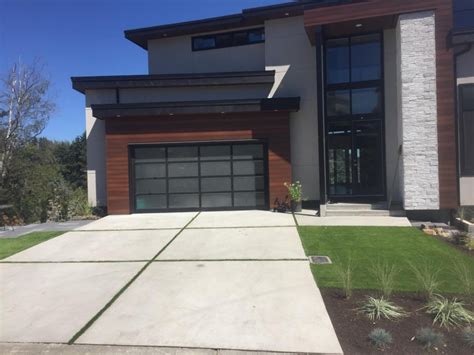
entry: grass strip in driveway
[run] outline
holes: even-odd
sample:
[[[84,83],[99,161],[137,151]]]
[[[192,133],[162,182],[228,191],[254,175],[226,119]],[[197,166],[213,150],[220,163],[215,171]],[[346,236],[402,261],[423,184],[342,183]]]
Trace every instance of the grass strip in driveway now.
[[[19,237],[11,238],[0,238],[0,260],[4,259],[10,256],[34,246],[38,244],[58,236],[66,232],[63,231],[43,231],[41,232],[32,232]]]
[[[329,256],[335,264],[340,263],[346,264],[350,258],[353,269],[353,286],[357,289],[378,289],[379,287],[372,272],[373,265],[379,261],[386,262],[390,265],[395,265],[398,271],[395,283],[395,291],[417,291],[417,281],[409,264],[420,265],[427,262],[430,267],[440,270],[439,275],[440,286],[438,292],[445,293],[463,293],[453,266],[455,262],[463,263],[474,276],[474,258],[462,252],[449,244],[426,235],[414,227],[298,227],[299,232],[306,255],[312,255]],[[340,288],[341,284],[337,276],[336,265],[311,265],[311,269],[319,287],[324,288]]]
[[[180,229],[176,235],[162,248],[158,252],[155,256],[151,259],[138,271],[136,275],[121,288],[108,303],[82,327],[68,342],[71,346],[87,329],[91,327],[96,320],[121,296],[136,279],[140,276],[159,255],[180,235],[186,228],[189,225],[199,216],[200,212],[198,212],[184,227]]]

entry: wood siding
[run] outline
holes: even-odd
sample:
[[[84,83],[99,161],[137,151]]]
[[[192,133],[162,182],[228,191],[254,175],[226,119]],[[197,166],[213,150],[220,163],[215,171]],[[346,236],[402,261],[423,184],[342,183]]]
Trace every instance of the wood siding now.
[[[284,201],[287,197],[287,192],[283,182],[291,180],[290,144],[289,137],[289,113],[283,113],[239,114],[212,115],[174,116],[139,118],[116,118],[106,119],[107,188],[109,214],[131,214],[128,146],[131,144],[148,143],[197,142],[207,141],[261,139],[268,141],[269,189],[269,207],[273,207],[277,201]]]
[[[439,171],[440,208],[445,209],[456,208],[458,203],[457,162],[455,124],[455,111],[454,66],[453,52],[449,45],[448,36],[453,26],[452,7],[452,0],[371,0],[357,3],[309,10],[305,11],[304,20],[306,29],[311,38],[316,26],[363,19],[378,18],[376,17],[429,10],[435,11],[437,63],[437,108]],[[424,138],[420,134],[420,139]]]

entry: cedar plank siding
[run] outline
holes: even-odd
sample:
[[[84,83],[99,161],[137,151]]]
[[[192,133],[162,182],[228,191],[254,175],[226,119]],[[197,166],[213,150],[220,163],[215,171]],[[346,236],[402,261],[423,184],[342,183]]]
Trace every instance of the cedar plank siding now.
[[[437,77],[438,142],[439,170],[440,209],[456,208],[458,203],[457,164],[455,129],[455,100],[454,65],[453,52],[449,45],[448,39],[449,33],[453,26],[452,5],[452,0],[374,0],[344,5],[314,9],[305,11],[304,18],[305,26],[310,36],[314,30],[314,26],[368,18],[429,10],[435,10],[436,39]],[[424,138],[420,134],[420,139]]]
[[[129,144],[144,143],[164,143],[196,141],[263,139],[268,142],[269,190],[269,206],[273,207],[276,200],[283,201],[287,198],[287,191],[283,183],[291,180],[290,144],[289,137],[289,113],[266,113],[252,114],[246,113],[242,114],[169,116],[142,118],[114,118],[106,119],[107,190],[108,208],[108,214],[126,214],[131,213],[128,149]]]

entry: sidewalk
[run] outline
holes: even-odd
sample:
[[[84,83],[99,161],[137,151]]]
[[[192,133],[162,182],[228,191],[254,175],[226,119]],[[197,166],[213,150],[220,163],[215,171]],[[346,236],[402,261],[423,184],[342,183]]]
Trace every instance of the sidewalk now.
[[[94,221],[92,220],[77,220],[79,221],[56,222],[50,222],[44,223],[32,224],[21,226],[15,226],[13,230],[11,227],[6,227],[6,230],[3,230],[3,227],[0,227],[0,238],[15,238],[20,236],[26,234],[33,232],[46,231],[67,231],[84,226]]]

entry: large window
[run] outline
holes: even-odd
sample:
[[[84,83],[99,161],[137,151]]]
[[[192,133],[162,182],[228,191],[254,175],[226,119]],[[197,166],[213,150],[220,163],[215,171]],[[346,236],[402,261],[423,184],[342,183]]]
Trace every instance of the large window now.
[[[236,46],[246,45],[250,44],[261,43],[265,41],[265,35],[264,28],[259,28],[257,29],[252,29],[234,32],[221,33],[217,34],[203,36],[193,37],[192,40],[192,47],[193,51],[197,51],[215,49]]]
[[[465,28],[474,29],[474,0],[454,0],[454,27],[457,29],[463,29]]]
[[[460,138],[461,176],[474,176],[474,84],[470,84],[466,85],[461,85],[459,94],[460,102],[459,126],[460,134]]]
[[[328,192],[330,199],[334,200],[353,197],[376,198],[382,198],[385,192],[383,154],[383,80],[382,37],[380,33],[332,39],[325,40],[326,53],[325,57],[326,69],[326,102],[328,185]]]

